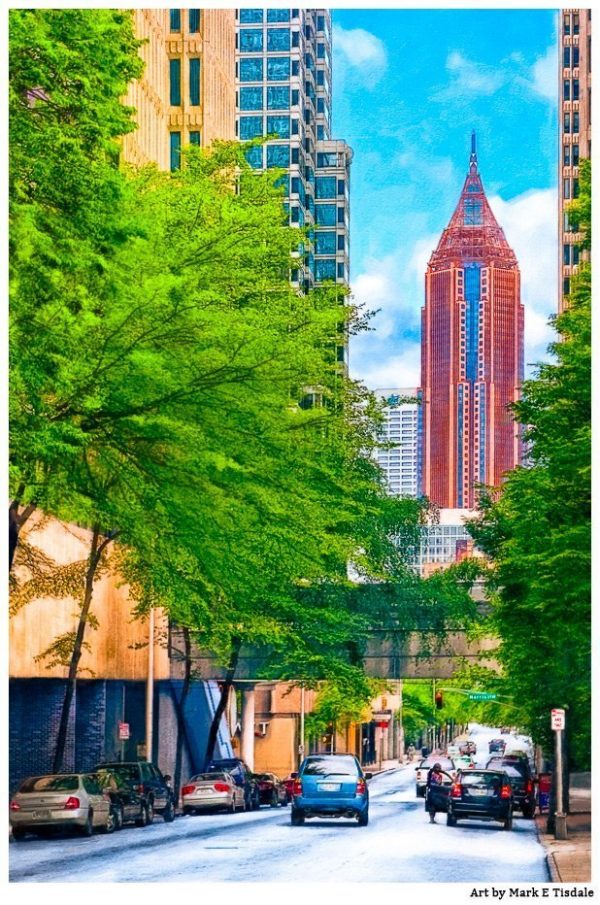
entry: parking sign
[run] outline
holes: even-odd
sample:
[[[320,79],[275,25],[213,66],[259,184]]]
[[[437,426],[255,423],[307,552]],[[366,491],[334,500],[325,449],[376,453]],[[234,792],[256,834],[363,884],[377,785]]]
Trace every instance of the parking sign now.
[[[565,727],[565,709],[551,709],[551,729],[556,731],[557,730],[563,730]]]

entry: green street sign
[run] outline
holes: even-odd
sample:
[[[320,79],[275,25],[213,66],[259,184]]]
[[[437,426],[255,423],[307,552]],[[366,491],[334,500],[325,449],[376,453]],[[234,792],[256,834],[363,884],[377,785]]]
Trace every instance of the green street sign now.
[[[482,701],[495,700],[497,697],[496,693],[480,692],[470,692],[469,695],[469,699],[476,701]]]

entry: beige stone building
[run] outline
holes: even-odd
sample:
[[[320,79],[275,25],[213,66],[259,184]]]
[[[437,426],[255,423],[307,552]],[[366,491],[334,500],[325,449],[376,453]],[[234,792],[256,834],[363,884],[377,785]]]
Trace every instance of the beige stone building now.
[[[559,311],[563,311],[566,296],[570,293],[570,279],[578,267],[580,256],[578,244],[581,240],[581,235],[572,231],[565,206],[579,195],[579,159],[591,157],[591,9],[564,9],[560,12],[559,69],[559,155],[559,256]]]
[[[177,169],[181,147],[191,144],[207,146],[216,139],[233,140],[235,136],[235,9],[137,9],[133,11],[136,36],[145,42],[139,50],[146,67],[142,77],[131,84],[124,101],[136,109],[137,129],[125,137],[123,143],[123,158],[137,167],[154,161],[162,170]]]

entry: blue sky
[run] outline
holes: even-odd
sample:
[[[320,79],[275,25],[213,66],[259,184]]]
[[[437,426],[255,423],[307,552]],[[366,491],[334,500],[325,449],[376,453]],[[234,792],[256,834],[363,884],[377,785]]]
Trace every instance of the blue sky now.
[[[525,361],[529,364],[547,358],[546,347],[554,337],[546,321],[556,310],[557,263],[557,13],[550,9],[388,9],[333,9],[333,137],[345,139],[354,150],[351,181],[351,284],[356,301],[381,310],[372,323],[373,331],[353,339],[350,349],[351,374],[371,387],[416,386],[419,382],[419,329],[426,263],[456,205],[468,167],[471,129],[476,129],[479,166],[488,199],[520,262],[525,310]]]

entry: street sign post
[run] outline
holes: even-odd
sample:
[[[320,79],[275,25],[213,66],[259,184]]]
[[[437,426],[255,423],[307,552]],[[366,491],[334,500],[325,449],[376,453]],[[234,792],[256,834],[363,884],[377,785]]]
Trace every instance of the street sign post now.
[[[555,838],[559,840],[563,840],[567,838],[566,816],[563,807],[563,770],[562,747],[562,733],[565,727],[565,710],[561,708],[555,708],[551,710],[551,728],[555,733],[555,754],[556,790],[555,833]]]
[[[118,726],[119,732],[119,740],[128,740],[130,737],[130,727],[129,723],[123,722],[119,722]]]
[[[469,700],[480,701],[485,701],[496,700],[498,694],[489,692],[469,692]]]
[[[556,708],[551,710],[551,729],[555,731],[559,730],[563,730],[565,727],[565,710]]]

